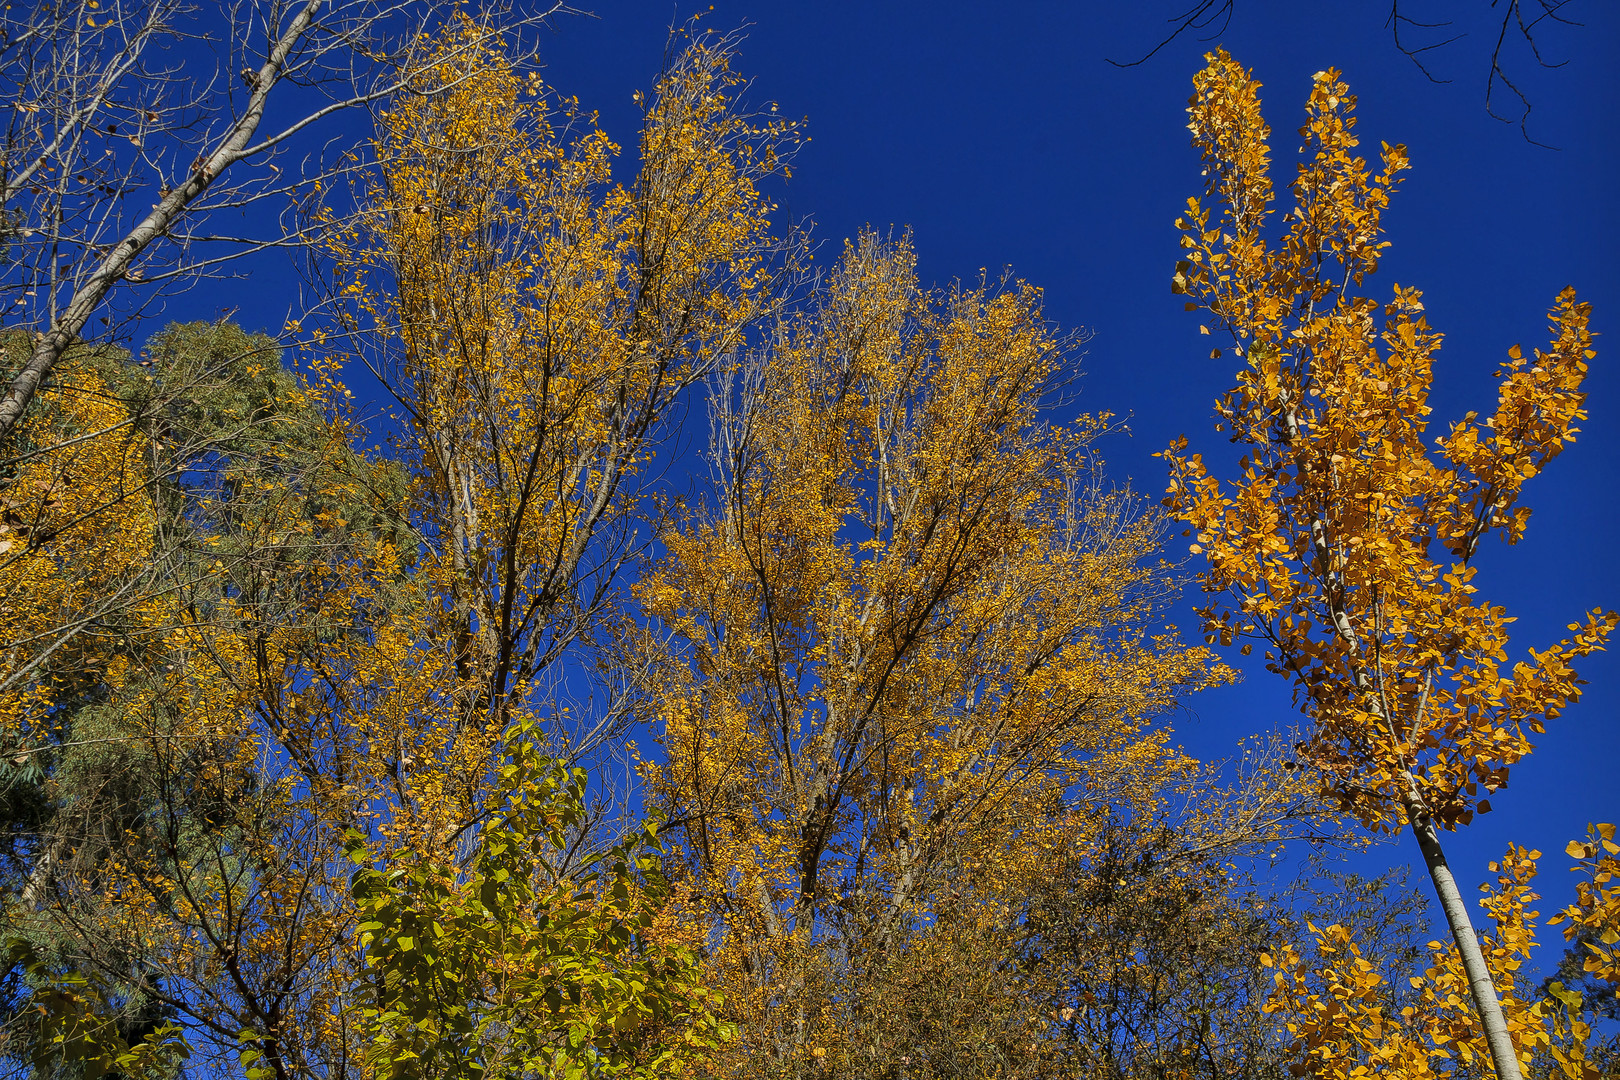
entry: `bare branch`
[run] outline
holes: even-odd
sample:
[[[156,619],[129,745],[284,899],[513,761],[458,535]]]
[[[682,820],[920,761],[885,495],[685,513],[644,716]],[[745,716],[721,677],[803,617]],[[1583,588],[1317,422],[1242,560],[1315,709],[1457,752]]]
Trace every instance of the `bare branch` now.
[[[388,99],[404,90],[433,92],[422,80],[426,41],[458,5],[446,0],[407,5],[376,0],[254,0],[213,12],[184,0],[147,0],[112,16],[86,1],[40,3],[22,15],[6,10],[0,74],[9,102],[0,159],[0,236],[16,253],[0,270],[0,292],[17,297],[0,315],[0,323],[33,333],[33,350],[0,399],[0,437],[13,428],[67,349],[84,338],[86,325],[115,299],[123,281],[182,283],[221,260],[187,261],[183,250],[198,237],[181,226],[216,208],[238,208],[317,183],[354,167],[343,147],[332,157],[332,146],[308,162],[302,178],[288,184],[272,159],[298,137],[341,114]],[[482,41],[506,37],[566,9],[557,1],[532,14],[514,14],[504,0],[493,0],[473,17]],[[272,104],[296,106],[312,92],[326,98],[265,137],[259,132]],[[194,43],[213,43],[222,59],[203,72],[168,58]],[[309,238],[297,233],[248,242],[236,257]],[[150,210],[126,221],[128,198],[146,189],[156,194]],[[264,169],[221,187],[222,178],[252,161]],[[152,260],[174,260],[171,268],[153,273]],[[235,76],[220,69],[247,61]],[[262,56],[253,42],[266,39]]]

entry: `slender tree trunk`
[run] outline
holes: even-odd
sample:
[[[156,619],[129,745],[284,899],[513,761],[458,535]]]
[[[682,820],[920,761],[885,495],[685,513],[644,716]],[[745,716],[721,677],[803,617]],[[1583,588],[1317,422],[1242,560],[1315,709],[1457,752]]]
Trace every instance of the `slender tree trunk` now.
[[[1516,1049],[1508,1031],[1497,993],[1456,881],[1448,865],[1432,817],[1414,807],[1408,807],[1412,833],[1417,841],[1463,963],[1475,1004],[1494,1065],[1498,1080],[1522,1080]]]
[[[35,342],[31,355],[0,399],[0,437],[15,427],[43,381],[77,339],[87,321],[145,248],[170,232],[177,220],[207,191],[213,180],[243,156],[264,114],[267,96],[281,78],[289,56],[308,32],[324,0],[306,0],[302,9],[292,18],[251,83],[253,88],[241,117],[234,122],[221,142],[194,167],[190,176],[165,197],[104,256],[96,269],[77,291],[56,323]]]

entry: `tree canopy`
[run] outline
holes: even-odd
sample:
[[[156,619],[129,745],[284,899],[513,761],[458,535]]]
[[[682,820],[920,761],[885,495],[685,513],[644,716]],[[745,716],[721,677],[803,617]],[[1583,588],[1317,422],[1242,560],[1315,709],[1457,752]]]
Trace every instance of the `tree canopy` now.
[[[1350,84],[1333,68],[1313,78],[1285,209],[1254,72],[1218,48],[1195,76],[1187,117],[1205,186],[1184,209],[1171,287],[1223,342],[1209,360],[1238,371],[1213,420],[1237,461],[1180,437],[1145,490],[1110,463],[1129,420],[1080,394],[1086,334],[1057,324],[1044,289],[1010,271],[927,285],[916,233],[858,229],[829,260],[780,194],[809,138],[775,103],[752,104],[738,35],[680,29],[638,110],[634,148],[536,65],[526,20],[496,6],[270,4],[230,16],[247,92],[195,84],[199,161],[138,228],[86,224],[144,165],[68,177],[79,150],[39,149],[46,112],[62,139],[100,138],[166,75],[147,61],[189,12],[159,2],[109,14],[88,0],[7,15],[18,251],[9,280],[34,287],[0,331],[0,831],[0,1064],[20,1076],[287,1080],[661,1077],[1226,1079],[1549,1076],[1596,1080],[1620,1068],[1620,844],[1604,822],[1566,846],[1575,888],[1551,914],[1563,960],[1537,960],[1539,850],[1516,842],[1487,867],[1452,867],[1444,850],[1556,738],[1619,617],[1597,606],[1557,641],[1510,661],[1511,614],[1483,598],[1482,546],[1526,536],[1525,488],[1575,443],[1597,354],[1593,306],[1571,287],[1553,297],[1547,346],[1506,351],[1490,409],[1430,430],[1439,343],[1416,287],[1375,290],[1407,147],[1362,151]],[[196,222],[280,192],[305,275],[285,327],[249,332],[229,317],[86,332],[156,244],[196,283]],[[348,90],[305,119],[369,105],[368,125],[291,186],[215,188],[215,175],[252,163],[266,95],[329,86],[350,53]],[[1234,685],[1253,645],[1288,686],[1228,760],[1199,760],[1177,735],[1195,703]],[[1336,859],[1404,829],[1416,842],[1450,940],[1429,942],[1426,896],[1399,869],[1359,876]]]

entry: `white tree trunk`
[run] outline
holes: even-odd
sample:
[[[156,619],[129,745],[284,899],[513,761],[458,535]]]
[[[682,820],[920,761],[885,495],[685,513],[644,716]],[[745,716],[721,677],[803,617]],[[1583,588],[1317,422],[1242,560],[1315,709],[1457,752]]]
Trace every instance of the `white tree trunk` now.
[[[1464,966],[1498,1080],[1522,1080],[1516,1049],[1509,1034],[1495,987],[1456,881],[1448,865],[1431,817],[1409,808],[1412,834],[1417,841]]]

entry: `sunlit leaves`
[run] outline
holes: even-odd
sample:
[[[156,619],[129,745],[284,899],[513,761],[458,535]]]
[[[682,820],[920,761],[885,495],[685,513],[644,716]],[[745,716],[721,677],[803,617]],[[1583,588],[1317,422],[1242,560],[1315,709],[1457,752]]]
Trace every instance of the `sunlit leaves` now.
[[[371,1039],[365,1056],[375,1075],[393,1080],[461,1080],[489,1076],[649,1078],[680,1073],[694,1053],[712,1047],[720,1032],[709,1011],[718,998],[701,987],[693,954],[656,933],[668,891],[658,871],[652,830],[603,854],[601,873],[560,880],[551,869],[585,814],[583,772],[541,756],[526,728],[518,728],[497,767],[500,777],[490,818],[480,829],[478,853],[469,871],[406,851],[394,856],[387,869],[376,869],[359,833],[349,839],[350,858],[361,865],[352,879],[369,988],[354,1020]]]
[[[949,918],[965,937],[987,942],[1058,847],[1077,840],[1095,821],[1064,809],[1072,799],[1150,802],[1179,759],[1148,726],[1185,692],[1227,677],[1201,649],[1179,645],[1158,614],[1172,590],[1156,553],[1162,523],[1101,477],[1095,444],[1109,420],[1088,415],[1048,427],[1041,412],[1070,373],[1070,347],[1043,320],[1038,289],[1012,280],[932,293],[918,288],[910,243],[866,234],[850,245],[805,314],[779,325],[767,347],[722,370],[714,385],[713,494],[666,539],[669,553],[638,585],[638,595],[672,635],[652,688],[664,721],[663,758],[643,770],[674,828],[693,890],[703,896],[717,944],[713,964],[752,1053],[780,1062],[820,1048],[832,1062],[859,1058],[846,1018],[862,1007],[831,992],[859,966],[876,978],[932,920]]]
[[[1620,845],[1615,842],[1615,825],[1606,823],[1593,826],[1585,841],[1571,841],[1565,851],[1576,862],[1575,871],[1581,875],[1574,902],[1548,920],[1550,925],[1564,924],[1564,937],[1584,950],[1582,968],[1588,976],[1620,987],[1620,917]]]
[[[1521,537],[1529,511],[1518,504],[1521,486],[1571,441],[1584,414],[1580,385],[1592,356],[1588,307],[1566,289],[1552,312],[1553,343],[1529,359],[1516,347],[1501,372],[1498,409],[1482,426],[1472,414],[1433,445],[1427,403],[1440,336],[1427,325],[1419,291],[1398,286],[1384,305],[1356,292],[1385,249],[1380,218],[1406,158],[1403,148],[1384,146],[1381,172],[1357,155],[1352,96],[1333,70],[1316,75],[1301,136],[1306,144],[1279,239],[1270,239],[1269,129],[1259,117],[1257,82],[1222,52],[1197,79],[1191,125],[1210,177],[1205,202],[1195,199],[1180,223],[1188,259],[1177,286],[1229,330],[1245,366],[1218,408],[1223,425],[1244,452],[1236,478],[1223,483],[1182,442],[1166,454],[1174,475],[1167,503],[1188,526],[1208,564],[1204,587],[1218,599],[1202,612],[1211,638],[1262,641],[1273,669],[1295,682],[1297,703],[1316,719],[1310,750],[1327,786],[1369,826],[1383,830],[1418,812],[1450,828],[1468,821],[1526,753],[1545,723],[1580,695],[1572,661],[1601,647],[1616,617],[1596,611],[1571,627],[1570,638],[1509,667],[1506,611],[1477,598],[1470,561],[1483,534],[1496,530],[1510,543]]]
[[[0,488],[0,619],[6,627],[4,648],[0,648],[0,726],[7,734],[13,754],[41,747],[54,737],[48,715],[86,674],[119,679],[117,649],[103,636],[84,633],[85,624],[148,599],[133,575],[144,569],[153,549],[156,522],[146,485],[149,471],[125,410],[88,357],[80,357],[60,371],[47,408],[39,409],[4,447],[10,461]],[[22,348],[22,338],[12,338],[4,347]]]

